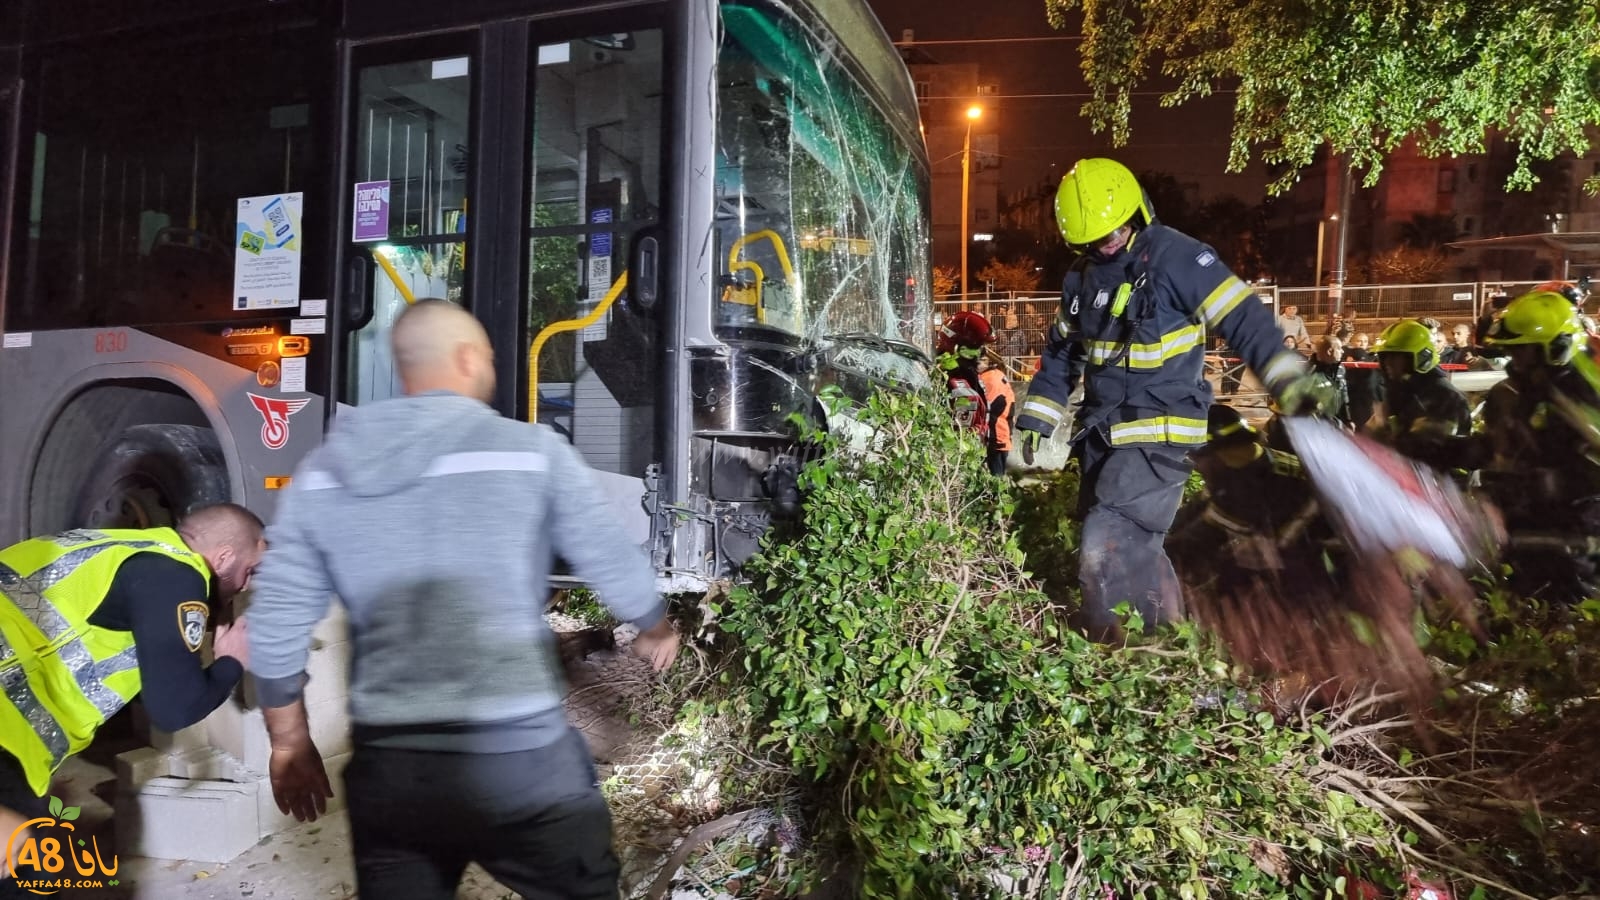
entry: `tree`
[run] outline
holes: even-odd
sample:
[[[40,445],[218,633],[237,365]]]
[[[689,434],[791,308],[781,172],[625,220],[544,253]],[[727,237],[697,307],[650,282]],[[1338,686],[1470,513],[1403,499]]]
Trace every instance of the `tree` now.
[[[1402,245],[1375,255],[1368,259],[1363,267],[1367,282],[1375,284],[1420,284],[1436,282],[1450,261],[1448,254],[1437,247],[1424,249],[1408,245]]]
[[[1425,155],[1482,153],[1491,129],[1517,148],[1507,186],[1525,189],[1535,183],[1531,163],[1571,151],[1582,155],[1591,145],[1586,129],[1600,121],[1600,7],[1591,0],[1553,0],[1540,4],[1475,2],[1468,0],[1354,0],[1336,3],[1282,3],[1277,0],[1130,0],[1124,4],[1090,0],[1044,0],[1051,25],[1065,28],[1068,14],[1082,10],[1081,67],[1092,93],[1083,110],[1097,132],[1109,129],[1117,146],[1129,140],[1132,97],[1160,75],[1163,105],[1171,106],[1224,90],[1236,91],[1229,169],[1237,172],[1254,156],[1288,168],[1272,188],[1285,191],[1323,148],[1348,155],[1369,186],[1376,183],[1388,153],[1412,137]],[[1588,188],[1600,190],[1600,178],[1590,178]]]
[[[932,271],[933,293],[934,297],[942,297],[956,293],[957,285],[961,276],[955,267],[947,266],[935,266]]]
[[[1261,205],[1253,206],[1233,195],[1222,195],[1203,204],[1195,217],[1191,235],[1215,248],[1222,261],[1242,277],[1251,278],[1269,269],[1263,249],[1261,235],[1267,230],[1264,209]]]
[[[1009,263],[997,258],[992,260],[976,273],[979,282],[992,283],[994,290],[1023,292],[1036,291],[1039,286],[1039,274],[1037,264],[1032,257],[1024,255]]]

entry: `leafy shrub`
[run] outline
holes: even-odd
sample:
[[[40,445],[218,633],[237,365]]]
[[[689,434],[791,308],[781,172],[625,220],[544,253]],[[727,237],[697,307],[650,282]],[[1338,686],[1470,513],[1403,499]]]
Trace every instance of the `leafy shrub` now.
[[[983,474],[981,447],[951,427],[939,397],[879,395],[853,415],[876,432],[870,453],[848,453],[837,443],[803,473],[804,529],[774,537],[752,567],[751,584],[714,603],[720,628],[735,641],[717,689],[692,714],[715,710],[750,722],[749,742],[792,771],[808,788],[819,834],[859,860],[862,897],[980,896],[1046,890],[1051,897],[1342,897],[1347,873],[1365,872],[1397,852],[1401,842],[1385,819],[1318,779],[1324,755],[1336,740],[1312,720],[1278,721],[1238,688],[1228,666],[1187,626],[1137,646],[1095,646],[1061,624],[1062,610],[1025,575],[1025,555],[1011,531],[1016,500],[1006,482]],[[1041,532],[1028,544],[1034,566],[1065,569],[1071,562],[1075,530],[1066,522],[1070,476],[1060,476],[1020,515]],[[1070,600],[1070,581],[1057,579],[1054,594]]]

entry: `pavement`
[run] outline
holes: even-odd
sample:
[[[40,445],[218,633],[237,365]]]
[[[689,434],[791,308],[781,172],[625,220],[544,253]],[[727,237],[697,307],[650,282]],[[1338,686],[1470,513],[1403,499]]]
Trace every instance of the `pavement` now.
[[[101,889],[75,889],[59,894],[72,900],[352,900],[357,897],[347,818],[342,811],[264,838],[258,845],[226,863],[127,857],[115,861],[118,886]],[[80,807],[79,832],[96,837],[101,848],[115,846],[114,822],[108,801],[115,786],[114,771],[76,757],[65,763],[54,784],[65,804]],[[456,900],[515,900],[519,896],[474,865],[467,870]]]

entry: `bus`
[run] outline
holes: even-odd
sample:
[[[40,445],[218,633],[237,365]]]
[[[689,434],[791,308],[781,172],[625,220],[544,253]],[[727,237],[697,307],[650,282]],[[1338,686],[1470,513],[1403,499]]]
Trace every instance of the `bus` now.
[[[648,549],[665,592],[697,591],[735,575],[773,519],[794,507],[795,414],[817,418],[825,386],[859,397],[878,386],[927,384],[932,321],[928,209],[929,171],[912,80],[864,0],[454,0],[10,0],[0,10],[0,541],[69,529],[158,526],[197,505],[233,499],[271,519],[275,497],[341,411],[399,393],[387,333],[406,305],[430,297],[464,305],[485,325],[495,346],[499,413],[556,428],[589,462],[632,537]]]

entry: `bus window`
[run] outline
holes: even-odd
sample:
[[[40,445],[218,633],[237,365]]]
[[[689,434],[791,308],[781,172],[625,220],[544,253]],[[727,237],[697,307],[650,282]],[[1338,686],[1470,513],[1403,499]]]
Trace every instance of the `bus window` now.
[[[37,127],[19,149],[23,170],[32,169],[32,186],[20,185],[17,195],[26,209],[27,248],[20,302],[8,303],[8,329],[196,323],[232,319],[233,258],[239,198],[318,189],[326,161],[316,153],[311,89],[321,72],[316,54],[322,43],[309,35],[281,30],[235,40],[178,37],[168,41],[118,39],[114,44],[51,54],[41,64]],[[310,296],[325,296],[318,253],[308,251],[302,260],[301,284]],[[195,85],[227,85],[224,93],[197,90]]]
[[[352,252],[368,260],[373,309],[371,319],[350,337],[348,401],[356,404],[398,396],[401,392],[388,341],[392,324],[406,305],[421,299],[442,299],[461,304],[467,303],[465,276],[469,212],[467,198],[470,155],[469,124],[472,78],[468,56],[429,57],[362,67],[356,79],[354,170],[346,189],[354,200],[349,233],[356,243]]]
[[[638,29],[555,42],[544,39],[537,48],[533,84],[531,204],[528,214],[528,334],[533,337],[552,324],[584,317],[605,301],[624,274],[635,234],[660,221],[663,99],[663,41],[660,29]],[[594,468],[636,476],[652,461],[654,449],[654,356],[645,349],[637,321],[613,307],[584,329],[560,333],[545,343],[537,361],[539,420],[566,433]]]
[[[905,138],[895,131],[851,71],[839,63],[829,44],[791,14],[763,5],[732,3],[722,7],[727,37],[720,48],[718,84],[717,246],[721,277],[716,298],[719,332],[728,339],[755,328],[811,341],[827,341],[830,335],[861,335],[910,343],[926,349],[929,297],[917,274],[927,270],[927,236],[920,214],[927,178]]]

